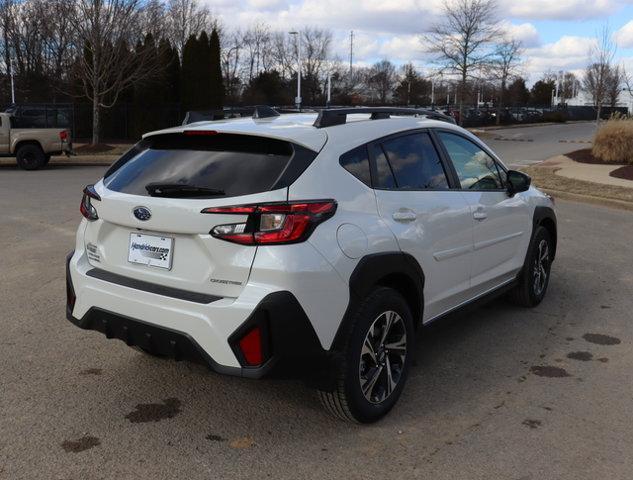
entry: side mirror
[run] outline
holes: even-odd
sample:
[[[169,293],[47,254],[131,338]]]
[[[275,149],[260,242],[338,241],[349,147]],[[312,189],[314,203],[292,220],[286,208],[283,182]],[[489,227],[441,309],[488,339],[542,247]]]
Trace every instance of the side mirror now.
[[[508,191],[511,196],[526,191],[530,188],[531,182],[531,177],[524,173],[518,171],[512,170],[507,171],[508,187]]]

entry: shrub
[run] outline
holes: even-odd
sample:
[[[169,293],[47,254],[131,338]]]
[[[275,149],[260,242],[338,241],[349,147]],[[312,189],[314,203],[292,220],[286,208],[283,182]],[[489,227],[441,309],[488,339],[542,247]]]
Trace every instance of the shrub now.
[[[560,111],[552,111],[543,113],[542,122],[546,122],[565,123],[568,119],[567,113]]]
[[[622,163],[633,164],[633,118],[620,116],[614,116],[599,128],[595,137],[592,152],[594,156],[605,162],[612,163]]]

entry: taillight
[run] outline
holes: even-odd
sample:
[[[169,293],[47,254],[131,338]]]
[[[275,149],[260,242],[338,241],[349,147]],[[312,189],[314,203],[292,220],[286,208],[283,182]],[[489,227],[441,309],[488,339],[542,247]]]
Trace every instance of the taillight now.
[[[59,134],[60,140],[63,142],[67,140],[69,135],[68,136],[68,132],[66,130],[62,130]]]
[[[219,132],[218,131],[210,130],[187,130],[183,132],[185,136],[214,136],[219,134]]]
[[[96,220],[99,218],[97,212],[95,208],[92,204],[92,200],[101,201],[101,198],[96,191],[93,185],[87,185],[83,191],[83,195],[82,200],[80,206],[80,211],[84,217],[90,221]]]
[[[243,223],[220,225],[214,227],[210,232],[212,236],[228,241],[245,245],[290,244],[305,241],[313,231],[317,225],[332,217],[336,211],[337,203],[333,200],[320,200],[316,201],[300,201],[224,207],[214,207],[203,209],[201,213],[213,214],[246,215],[246,219]]]

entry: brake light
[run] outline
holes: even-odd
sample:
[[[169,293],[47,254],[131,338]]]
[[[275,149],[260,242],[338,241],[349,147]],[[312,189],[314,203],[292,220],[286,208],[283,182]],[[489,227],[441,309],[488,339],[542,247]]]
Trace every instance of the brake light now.
[[[59,133],[59,137],[62,142],[67,141],[68,137],[69,136],[67,131],[65,130],[63,130]]]
[[[208,130],[186,130],[185,132],[184,130],[184,135],[189,136],[212,136],[217,135],[220,133],[218,131]]]
[[[96,191],[93,185],[87,185],[83,191],[83,195],[82,200],[80,206],[80,211],[84,217],[90,221],[94,221],[99,218],[97,212],[96,208],[92,204],[92,200],[101,201],[101,198]]]
[[[201,213],[210,214],[222,214],[247,215],[246,220],[242,223],[219,225],[213,228],[210,233],[213,237],[244,245],[261,245],[298,243],[306,240],[318,225],[333,216],[338,205],[335,200],[319,200],[317,201],[302,201],[223,207],[214,207],[203,209]]]

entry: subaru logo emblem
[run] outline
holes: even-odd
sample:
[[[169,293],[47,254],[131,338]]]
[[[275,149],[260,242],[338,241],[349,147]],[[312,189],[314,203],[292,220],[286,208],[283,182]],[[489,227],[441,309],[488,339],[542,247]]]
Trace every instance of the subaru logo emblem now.
[[[151,217],[151,213],[149,209],[145,207],[137,207],[133,209],[133,213],[136,218],[141,221],[146,221],[150,219]]]

